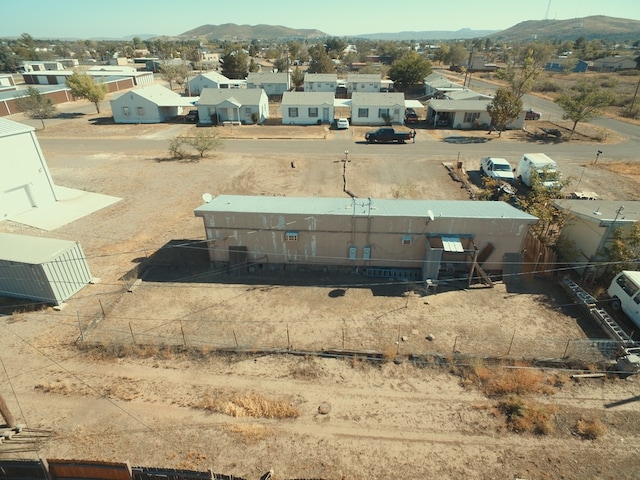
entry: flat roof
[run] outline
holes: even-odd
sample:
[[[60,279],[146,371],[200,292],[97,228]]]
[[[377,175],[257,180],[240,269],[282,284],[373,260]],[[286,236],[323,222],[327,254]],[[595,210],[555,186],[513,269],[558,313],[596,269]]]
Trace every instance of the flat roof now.
[[[12,234],[4,233],[0,233],[0,260],[39,265],[55,259],[59,255],[75,246],[76,242],[72,241]]]
[[[443,218],[492,219],[507,219],[524,221],[528,223],[537,223],[537,217],[528,214],[504,202],[489,201],[423,200],[351,198],[304,197],[221,195],[195,209],[195,216],[203,216],[207,213],[225,212],[236,213],[326,215],[345,216],[343,215],[373,216],[416,217],[423,218],[433,215],[434,219]]]

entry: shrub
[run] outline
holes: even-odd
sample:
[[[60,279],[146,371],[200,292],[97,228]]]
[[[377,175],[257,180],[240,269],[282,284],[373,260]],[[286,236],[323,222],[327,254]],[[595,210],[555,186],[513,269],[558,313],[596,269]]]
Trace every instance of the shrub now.
[[[590,419],[580,418],[575,427],[575,433],[583,439],[594,440],[606,433],[606,428],[604,424],[598,419]]]
[[[252,112],[251,115],[252,122],[255,124],[258,124],[259,120],[259,114],[256,112]]]
[[[212,392],[205,395],[196,406],[202,409],[235,417],[249,417],[279,419],[292,418],[297,418],[300,414],[299,409],[286,400],[269,398],[257,393],[247,393],[245,394],[220,392],[222,393]]]
[[[547,405],[541,405],[528,401],[524,400],[518,396],[511,396],[506,399],[499,402],[498,409],[506,418],[507,427],[515,433],[533,433],[539,435],[547,435],[551,433],[555,430],[554,417],[557,410],[555,406]]]
[[[560,92],[562,89],[555,83],[551,81],[547,80],[546,81],[542,81],[535,84],[532,88],[533,91],[540,92]]]

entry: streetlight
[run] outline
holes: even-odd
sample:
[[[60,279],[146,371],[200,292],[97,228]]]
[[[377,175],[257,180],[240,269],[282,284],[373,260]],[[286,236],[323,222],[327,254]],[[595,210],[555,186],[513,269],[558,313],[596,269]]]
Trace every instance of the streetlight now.
[[[596,158],[595,159],[594,164],[596,164],[599,158],[599,157],[603,152],[601,150],[597,150]]]

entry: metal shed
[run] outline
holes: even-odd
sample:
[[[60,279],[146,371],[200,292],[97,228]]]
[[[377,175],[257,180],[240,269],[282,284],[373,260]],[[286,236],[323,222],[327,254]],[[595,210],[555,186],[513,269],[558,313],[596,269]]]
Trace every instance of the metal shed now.
[[[24,298],[50,304],[59,305],[72,296],[91,281],[92,277],[82,249],[79,243],[65,240],[0,233],[0,295],[11,297]]]

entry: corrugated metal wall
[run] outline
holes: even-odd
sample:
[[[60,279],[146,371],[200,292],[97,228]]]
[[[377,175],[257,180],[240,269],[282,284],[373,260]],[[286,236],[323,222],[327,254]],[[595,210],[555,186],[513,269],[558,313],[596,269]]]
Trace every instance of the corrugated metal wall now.
[[[80,244],[77,243],[50,260],[41,264],[31,264],[4,260],[0,260],[0,294],[6,296],[29,299],[45,303],[51,303],[57,305],[65,301],[78,291],[89,283],[92,277]]]

